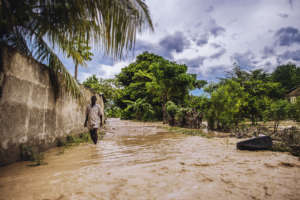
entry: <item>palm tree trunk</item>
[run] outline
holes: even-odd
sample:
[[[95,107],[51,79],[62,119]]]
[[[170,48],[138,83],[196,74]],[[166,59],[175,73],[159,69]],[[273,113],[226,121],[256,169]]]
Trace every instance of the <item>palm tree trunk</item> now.
[[[78,63],[76,61],[75,66],[75,68],[74,77],[77,82],[78,69]]]

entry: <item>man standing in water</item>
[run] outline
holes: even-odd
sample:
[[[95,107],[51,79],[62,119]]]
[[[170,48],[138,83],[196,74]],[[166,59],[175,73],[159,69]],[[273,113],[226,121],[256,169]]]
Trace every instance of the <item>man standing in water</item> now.
[[[96,143],[97,145],[98,135],[97,131],[100,125],[101,128],[102,124],[102,118],[101,109],[99,104],[96,104],[97,99],[96,96],[92,96],[91,99],[91,104],[87,106],[86,113],[86,119],[84,125],[84,127],[88,127],[89,129],[90,135],[95,145]]]

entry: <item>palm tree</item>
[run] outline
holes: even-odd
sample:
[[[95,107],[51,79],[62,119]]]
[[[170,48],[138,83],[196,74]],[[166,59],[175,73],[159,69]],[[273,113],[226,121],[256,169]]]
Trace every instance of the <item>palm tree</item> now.
[[[57,91],[66,91],[70,93],[75,97],[80,97],[81,93],[76,82],[70,75],[61,61],[55,53],[53,49],[57,49],[65,55],[69,55],[76,61],[75,55],[79,49],[74,48],[75,38],[81,37],[82,38],[115,58],[121,58],[124,50],[132,49],[135,43],[136,33],[149,26],[152,31],[153,27],[147,5],[141,0],[47,0],[0,0],[0,45],[12,46],[22,53],[31,57],[49,66],[50,76],[53,84]]]
[[[73,55],[69,54],[68,57],[72,57],[75,63],[74,77],[77,82],[78,72],[78,65],[82,65],[86,66],[86,61],[88,61],[92,60],[91,56],[93,56],[93,53],[90,52],[91,48],[89,45],[88,41],[84,41],[84,38],[80,37],[76,38],[75,37],[74,46],[74,53]]]

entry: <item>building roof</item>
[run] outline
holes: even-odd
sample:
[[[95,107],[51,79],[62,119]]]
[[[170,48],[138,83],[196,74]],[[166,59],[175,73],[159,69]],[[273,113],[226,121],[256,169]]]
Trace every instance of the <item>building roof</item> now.
[[[288,93],[287,96],[290,97],[297,96],[295,97],[300,96],[300,87],[297,88]]]

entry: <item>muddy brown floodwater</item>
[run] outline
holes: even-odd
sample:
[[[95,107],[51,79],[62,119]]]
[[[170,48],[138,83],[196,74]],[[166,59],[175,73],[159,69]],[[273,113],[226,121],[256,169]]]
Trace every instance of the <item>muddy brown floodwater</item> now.
[[[205,200],[212,199],[232,200],[251,199],[300,199],[300,162],[297,158],[285,153],[265,151],[259,152],[237,151],[235,145],[237,139],[216,138],[208,139],[196,136],[188,136],[180,134],[171,133],[159,128],[156,124],[125,121],[110,119],[107,126],[107,134],[97,145],[83,144],[65,150],[64,154],[58,154],[62,149],[56,148],[46,152],[45,161],[49,164],[36,167],[29,167],[27,162],[20,162],[0,168],[0,200],[15,200],[56,200],[131,199],[158,199],[165,200],[170,199],[187,200],[201,199]]]

